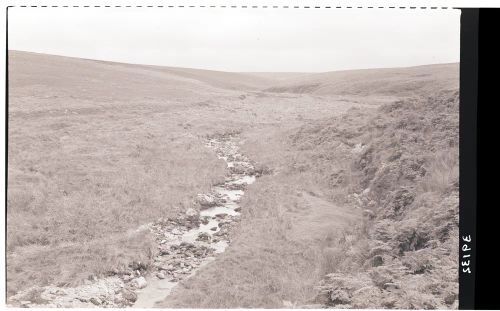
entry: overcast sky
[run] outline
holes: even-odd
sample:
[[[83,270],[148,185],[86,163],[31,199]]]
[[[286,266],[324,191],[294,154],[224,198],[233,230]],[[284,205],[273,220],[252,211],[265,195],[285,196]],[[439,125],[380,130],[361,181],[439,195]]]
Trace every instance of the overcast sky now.
[[[233,71],[262,72],[317,72],[350,69],[394,67],[453,62],[459,62],[460,10],[322,9],[298,9],[148,8],[25,8],[9,8],[9,49],[122,62]]]

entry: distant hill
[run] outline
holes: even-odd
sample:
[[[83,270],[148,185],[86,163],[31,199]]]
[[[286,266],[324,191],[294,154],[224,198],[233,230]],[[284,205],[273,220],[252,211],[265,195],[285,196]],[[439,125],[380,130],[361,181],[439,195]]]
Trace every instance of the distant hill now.
[[[132,97],[153,95],[169,98],[183,98],[191,96],[199,96],[207,92],[214,93],[232,91],[263,91],[281,93],[300,93],[320,95],[372,95],[409,96],[418,93],[434,93],[438,91],[457,89],[459,69],[458,63],[431,65],[402,68],[354,70],[319,73],[243,73],[196,69],[130,64],[68,57],[17,51],[9,51],[10,81],[12,87],[20,88],[29,85],[56,87],[63,90],[70,85],[73,91],[75,86],[82,85],[82,91],[92,89],[92,96],[109,95],[110,89],[117,91],[114,95],[128,100]]]
[[[321,95],[378,95],[401,96],[409,96],[417,94],[434,93],[445,90],[452,90],[458,88],[459,64],[457,63],[446,64],[430,65],[401,68],[354,70],[318,73],[303,75],[288,79],[278,83],[266,89],[265,91],[283,93],[305,93]]]

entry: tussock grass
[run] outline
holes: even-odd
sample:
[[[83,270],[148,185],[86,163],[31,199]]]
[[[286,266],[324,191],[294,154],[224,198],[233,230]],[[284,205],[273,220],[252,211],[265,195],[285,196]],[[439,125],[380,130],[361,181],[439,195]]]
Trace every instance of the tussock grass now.
[[[449,149],[451,150],[442,151],[433,156],[429,161],[429,166],[427,169],[428,172],[420,185],[425,192],[436,192],[443,193],[456,185],[453,184],[458,182],[459,174],[459,169],[458,148],[454,147]]]
[[[283,300],[293,302],[309,300],[315,296],[314,284],[322,277],[319,250],[311,241],[319,237],[312,234],[305,236],[300,240],[293,236],[294,226],[292,210],[300,208],[302,198],[297,195],[297,188],[286,179],[279,183],[271,176],[264,176],[250,188],[242,204],[243,219],[240,225],[234,232],[234,239],[229,249],[218,257],[216,264],[205,267],[193,277],[182,283],[162,306],[171,307],[229,308],[234,307],[283,307]]]
[[[161,305],[168,307],[228,308],[233,307],[283,307],[287,301],[297,306],[315,303],[331,306],[365,308],[455,308],[458,285],[456,266],[458,215],[457,171],[458,167],[458,107],[457,94],[452,92],[431,98],[420,98],[393,103],[376,110],[363,111],[354,109],[341,116],[312,122],[300,128],[267,135],[247,135],[244,153],[274,168],[273,173],[260,179],[250,187],[243,201],[243,217],[235,238],[228,251],[180,287]],[[346,214],[354,215],[367,209],[366,216],[349,223],[341,219]],[[339,205],[347,208],[345,212],[330,218],[323,211],[337,210]],[[309,215],[320,215],[321,222]]]
[[[375,241],[382,239],[390,248],[389,252],[406,266],[418,271],[439,255],[444,263],[431,270],[433,281],[425,274],[413,275],[408,284],[416,284],[385,304],[372,297],[369,307],[389,306],[392,300],[418,301],[418,293],[427,293],[443,284],[452,295],[456,281],[449,269],[453,264],[455,224],[449,221],[456,218],[456,187],[445,188],[454,178],[454,160],[445,154],[448,149],[456,153],[457,101],[407,101],[390,104],[376,112],[378,104],[392,102],[396,96],[413,94],[412,73],[405,73],[402,90],[390,83],[377,83],[383,74],[385,81],[395,81],[390,72],[363,74],[362,83],[340,77],[341,84],[335,83],[335,74],[315,77],[329,82],[325,87],[299,88],[308,94],[272,93],[254,90],[272,84],[246,75],[129,65],[22,53],[9,53],[10,82],[7,229],[7,286],[9,295],[19,290],[45,284],[72,285],[92,276],[119,273],[121,268],[134,261],[147,262],[154,252],[145,232],[133,232],[140,225],[184,211],[198,192],[204,192],[223,177],[226,168],[199,138],[213,133],[238,132],[243,140],[242,150],[267,174],[250,187],[242,203],[243,217],[228,250],[177,289],[165,305],[188,307],[279,307],[309,303],[316,299],[318,282],[331,272],[343,274],[340,281],[348,279],[380,283],[384,271],[369,275]],[[416,69],[437,73],[436,78],[422,78],[416,88],[426,92],[456,83],[454,65]],[[361,220],[356,205],[372,210],[376,218]],[[442,292],[425,296],[427,306],[447,295]],[[397,202],[408,202],[414,199],[407,209],[401,209]],[[332,282],[325,282],[326,293],[333,289]],[[388,214],[396,206],[402,213]],[[361,194],[368,186],[371,190],[367,196]],[[445,254],[436,254],[435,249],[443,249]],[[353,153],[359,143],[365,147]],[[336,90],[345,90],[344,95],[335,94]],[[284,87],[291,83],[283,76]],[[440,149],[444,154],[433,159]]]

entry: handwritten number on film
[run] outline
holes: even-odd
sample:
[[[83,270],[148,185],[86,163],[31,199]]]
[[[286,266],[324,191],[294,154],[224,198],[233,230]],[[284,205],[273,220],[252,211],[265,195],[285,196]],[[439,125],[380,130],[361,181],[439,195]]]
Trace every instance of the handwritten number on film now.
[[[471,253],[470,253],[472,249],[471,248],[467,243],[470,243],[472,239],[470,235],[466,236],[462,236],[462,241],[464,242],[461,249],[462,251],[462,260],[461,262],[462,272],[470,274],[471,273],[470,262]]]

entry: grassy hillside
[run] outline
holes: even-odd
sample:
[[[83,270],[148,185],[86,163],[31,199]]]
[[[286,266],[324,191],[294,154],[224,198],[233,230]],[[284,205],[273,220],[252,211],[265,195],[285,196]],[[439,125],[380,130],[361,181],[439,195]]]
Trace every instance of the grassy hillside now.
[[[135,232],[138,227],[161,217],[172,215],[189,207],[194,196],[206,189],[224,175],[224,167],[196,136],[187,134],[185,121],[182,117],[190,107],[175,102],[171,95],[181,94],[185,99],[204,90],[190,82],[164,79],[143,71],[130,72],[125,69],[90,61],[13,52],[9,60],[10,72],[7,231],[7,278],[9,295],[27,286],[78,282],[90,276],[109,273],[133,261],[147,261],[151,253],[146,232]]]
[[[168,307],[204,307],[208,308],[322,306],[366,308],[457,308],[458,278],[457,268],[458,192],[458,95],[455,90],[434,95],[395,102],[376,109],[352,109],[341,116],[308,122],[299,128],[271,132],[263,131],[247,134],[244,147],[245,153],[274,172],[251,186],[243,203],[243,217],[230,249],[216,262],[185,282],[161,306]]]
[[[322,95],[356,95],[365,96],[369,95],[404,96],[409,96],[431,94],[445,90],[453,90],[456,86],[458,80],[459,68],[457,63],[445,64],[411,67],[405,68],[373,69],[342,71],[310,74],[284,80],[266,89],[268,91],[282,93],[304,93]]]
[[[148,262],[152,252],[146,232],[136,231],[140,226],[159,218],[171,216],[190,207],[196,194],[205,191],[225,174],[225,164],[204,146],[203,136],[217,132],[277,126],[282,122],[293,124],[300,118],[317,118],[332,109],[342,111],[353,105],[349,100],[340,99],[325,106],[321,98],[297,96],[268,95],[251,89],[233,90],[213,86],[222,80],[229,85],[245,83],[235,77],[245,75],[219,73],[212,78],[208,71],[176,69],[105,62],[24,52],[9,51],[9,123],[7,217],[7,286],[9,295],[27,287],[51,284],[69,285],[80,282],[93,275],[111,274],[134,261]],[[189,78],[180,71],[199,76]]]
[[[359,110],[352,110],[340,119],[325,120],[324,123],[305,126],[291,138],[297,149],[314,152],[312,165],[326,172],[325,176],[335,198],[363,210],[366,222],[362,227],[348,231],[337,239],[333,239],[326,247],[330,272],[322,283],[319,301],[336,307],[373,308],[457,308],[458,280],[457,261],[458,251],[458,91],[441,93],[430,97],[395,102],[381,107],[371,116]],[[344,160],[349,166],[344,167],[333,164],[335,158]],[[308,160],[302,159],[304,165],[310,165]]]
[[[172,216],[192,206],[194,197],[222,179],[226,165],[203,145],[206,134],[239,132],[243,152],[267,173],[248,188],[242,203],[242,219],[232,235],[232,243],[228,250],[177,289],[164,306],[199,307],[287,307],[317,304],[369,307],[456,307],[455,235],[457,218],[458,116],[456,64],[406,68],[314,74],[288,73],[227,73],[203,70],[123,64],[11,51],[9,55],[9,122],[7,230],[7,286],[9,295],[29,287],[50,284],[70,286],[92,276],[113,274],[134,261],[148,262],[155,251],[141,226],[162,217]],[[321,82],[320,87],[301,87]]]

